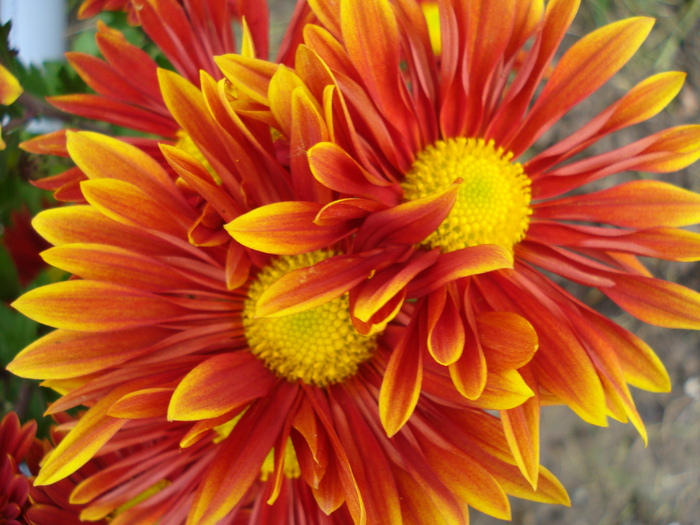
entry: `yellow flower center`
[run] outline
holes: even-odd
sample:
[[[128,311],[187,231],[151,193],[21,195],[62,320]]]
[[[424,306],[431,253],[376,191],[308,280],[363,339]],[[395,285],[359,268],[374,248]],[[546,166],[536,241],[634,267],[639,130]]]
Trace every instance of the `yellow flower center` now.
[[[529,225],[530,205],[530,181],[519,163],[511,163],[512,153],[494,147],[493,141],[486,142],[482,139],[460,137],[439,141],[420,152],[402,184],[405,200],[409,201],[425,197],[444,190],[457,180],[461,179],[456,202],[450,213],[440,225],[423,243],[433,248],[440,247],[446,252],[484,244],[497,244],[511,251],[514,245],[523,239]]]
[[[299,381],[321,387],[344,381],[355,374],[360,364],[372,357],[376,346],[376,335],[366,336],[359,334],[353,327],[349,311],[349,302],[347,294],[315,308],[287,316],[263,318],[255,318],[255,305],[265,290],[284,275],[294,270],[310,266],[333,255],[327,251],[318,251],[310,253],[277,258],[260,272],[250,287],[244,309],[243,323],[247,340],[253,354],[260,358],[272,372],[291,381]]]

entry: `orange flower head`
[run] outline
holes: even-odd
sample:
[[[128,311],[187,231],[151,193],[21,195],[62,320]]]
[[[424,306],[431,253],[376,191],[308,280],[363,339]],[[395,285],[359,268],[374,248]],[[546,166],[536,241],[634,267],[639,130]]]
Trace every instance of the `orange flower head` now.
[[[390,355],[379,398],[382,424],[391,436],[409,420],[425,384],[421,371],[438,367],[466,400],[477,401],[492,384],[507,385],[502,392],[535,394],[514,409],[501,410],[501,418],[523,474],[534,480],[539,406],[564,402],[589,423],[607,425],[607,417],[631,422],[646,436],[627,385],[654,391],[667,391],[671,386],[664,366],[644,342],[571,295],[550,274],[597,289],[639,320],[666,327],[700,329],[700,293],[652,277],[638,257],[694,262],[700,258],[700,235],[682,228],[700,222],[700,196],[661,181],[637,180],[601,189],[591,183],[628,170],[661,173],[682,169],[700,158],[700,126],[670,128],[607,153],[576,157],[612,133],[654,117],[679,93],[685,74],[661,73],[644,80],[578,130],[552,145],[533,147],[568,112],[599,89],[631,58],[651,30],[653,20],[641,16],[607,25],[582,38],[555,60],[558,48],[577,11],[580,2],[520,0],[502,2],[451,0],[436,3],[384,0],[311,2],[294,61],[279,66],[234,55],[219,57],[217,63],[232,87],[227,107],[275,130],[278,148],[288,153],[293,177],[311,191],[291,202],[265,204],[232,220],[224,228],[245,247],[274,255],[328,248],[337,238],[323,242],[321,228],[332,224],[350,246],[347,250],[271,286],[280,299],[262,308],[266,316],[288,313],[291,300],[331,279],[345,282],[353,324],[360,333],[370,334],[404,318],[406,327]],[[363,280],[323,271],[353,261],[367,263]],[[303,217],[303,210],[321,195],[322,207]]]
[[[483,409],[513,408],[533,395],[526,385],[508,396],[498,395],[503,382],[490,383],[481,399],[471,402],[460,396],[439,369],[425,368],[425,393],[410,419],[391,440],[382,428],[378,410],[380,384],[399,334],[415,326],[408,312],[390,326],[365,335],[356,331],[350,314],[351,300],[344,282],[328,281],[297,294],[278,294],[274,289],[301,278],[311,267],[363,281],[377,260],[337,260],[350,249],[343,230],[329,223],[313,243],[335,239],[330,248],[277,256],[243,248],[223,229],[226,223],[261,204],[278,202],[278,194],[294,194],[294,183],[287,166],[272,161],[276,150],[262,150],[266,162],[246,164],[254,171],[240,171],[238,163],[226,161],[224,155],[260,147],[268,130],[252,124],[249,134],[226,134],[225,148],[218,148],[220,133],[188,133],[208,167],[184,149],[163,145],[167,168],[139,149],[116,139],[88,132],[68,132],[68,152],[87,178],[80,186],[88,204],[45,210],[34,219],[34,227],[54,246],[42,254],[47,262],[75,275],[73,279],[30,291],[13,304],[19,311],[57,329],[25,348],[7,368],[18,375],[43,379],[63,396],[48,409],[53,415],[82,404],[88,410],[76,421],[61,424],[66,433],[44,461],[35,482],[38,502],[55,487],[61,495],[60,509],[90,519],[122,525],[137,516],[146,523],[212,525],[216,523],[295,523],[293,516],[308,516],[317,523],[401,523],[425,515],[455,523],[467,523],[467,505],[505,519],[510,516],[507,494],[553,503],[568,503],[565,491],[551,474],[537,464],[537,486],[521,474],[500,420]],[[199,121],[206,132],[214,122],[204,104],[211,78],[201,91],[173,73],[161,73],[165,97],[177,116],[191,104],[199,108],[187,125]],[[322,197],[309,203],[302,218],[323,208]],[[276,178],[278,185],[253,184]],[[118,450],[114,463],[102,461]]]

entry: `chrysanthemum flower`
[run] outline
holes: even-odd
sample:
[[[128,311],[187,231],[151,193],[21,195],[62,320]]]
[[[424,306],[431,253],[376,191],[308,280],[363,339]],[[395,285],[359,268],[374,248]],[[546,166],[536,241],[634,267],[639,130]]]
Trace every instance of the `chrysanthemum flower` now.
[[[393,317],[404,300],[413,302],[413,324],[390,357],[380,396],[380,415],[389,436],[400,430],[419,400],[425,367],[441,366],[465,398],[478,399],[493,372],[514,367],[537,395],[522,406],[500,414],[523,471],[534,477],[540,404],[566,403],[587,422],[605,426],[607,416],[632,423],[645,435],[627,384],[654,391],[669,390],[669,379],[660,361],[644,342],[575,298],[548,275],[554,274],[584,286],[597,288],[630,314],[655,326],[700,328],[700,293],[652,277],[637,256],[688,262],[700,258],[700,235],[678,228],[699,222],[700,196],[661,181],[637,180],[594,191],[585,184],[625,171],[668,172],[680,169],[700,158],[700,126],[684,126],[665,130],[616,150],[578,160],[575,156],[614,132],[650,118],[663,109],[680,90],[685,75],[673,71],[646,79],[568,138],[537,152],[532,146],[570,110],[601,87],[631,58],[653,26],[650,18],[634,18],[611,24],[580,39],[551,67],[552,60],[579,6],[575,0],[532,1],[447,0],[439,2],[440,53],[436,55],[424,14],[418,2],[381,0],[310,2],[318,23],[304,27],[304,44],[298,48],[294,70],[232,55],[217,60],[236,93],[255,102],[260,120],[285,134],[291,159],[315,176],[315,193],[331,192],[334,202],[310,212],[308,198],[263,206],[233,221],[225,227],[244,247],[280,255],[323,247],[310,232],[331,223],[353,240],[350,251],[277,281],[258,306],[260,315],[274,316],[300,310],[298,295],[306,294],[305,308],[349,289],[354,326],[366,334]],[[520,355],[533,327],[540,346],[532,362]],[[473,268],[494,259],[511,261],[513,268],[474,273]],[[364,264],[364,279],[337,271],[345,265]],[[330,124],[325,136],[309,123],[323,115]],[[303,125],[293,115],[297,108],[308,108]],[[402,260],[394,255],[399,248],[414,250]]]
[[[0,524],[7,525],[21,525],[25,524],[24,517],[28,502],[27,496],[31,484],[25,474],[20,471],[19,466],[24,460],[34,440],[37,426],[35,421],[31,421],[21,426],[17,414],[9,411],[0,422]]]
[[[190,143],[165,107],[159,87],[156,61],[145,51],[128,42],[121,32],[98,20],[96,42],[102,58],[79,52],[67,52],[66,58],[80,76],[95,93],[68,94],[48,98],[49,102],[62,111],[85,118],[108,123],[135,131],[134,136],[121,136],[124,140],[139,147],[161,161],[158,142]],[[216,55],[235,52],[237,48],[233,22],[245,20],[242,52],[247,55],[267,58],[269,45],[268,30],[268,10],[266,2],[223,2],[215,0],[182,3],[176,0],[139,1],[135,10],[131,1],[84,2],[80,12],[85,16],[92,16],[102,10],[118,10],[128,7],[145,33],[179,74],[197,84],[201,70],[218,77],[221,75],[212,58]],[[63,173],[35,181],[36,186],[53,191],[59,201],[84,202],[79,185],[86,176],[76,168],[72,168]],[[68,156],[64,129],[23,142],[21,147],[31,153]]]
[[[18,375],[44,379],[44,384],[65,394],[49,408],[53,414],[82,404],[90,408],[45,461],[35,484],[52,486],[118,443],[124,433],[139,435],[149,426],[149,439],[158,439],[158,427],[165,437],[173,421],[187,429],[178,444],[184,450],[202,445],[211,456],[186,501],[187,524],[212,525],[231,515],[249,516],[250,523],[295,523],[304,516],[314,523],[467,523],[467,505],[501,517],[510,517],[506,494],[549,502],[568,502],[562,487],[540,466],[538,490],[520,473],[500,421],[482,409],[514,408],[533,392],[503,394],[492,384],[476,402],[461,397],[439,369],[425,369],[424,395],[406,426],[391,439],[383,432],[378,411],[379,389],[391,351],[410,321],[407,314],[384,332],[362,335],[353,328],[346,293],[291,316],[258,317],[256,307],[280,277],[330,258],[348,247],[342,239],[326,249],[279,257],[241,248],[223,229],[223,224],[258,203],[275,202],[305,179],[295,179],[275,160],[269,131],[265,148],[256,139],[270,129],[254,126],[250,135],[191,135],[217,177],[188,152],[167,145],[162,148],[172,168],[170,172],[138,148],[109,137],[86,132],[68,133],[68,148],[74,162],[89,178],[80,185],[88,204],[44,211],[33,221],[37,231],[55,246],[43,254],[49,263],[74,274],[77,278],[30,291],[13,305],[34,319],[58,329],[24,349],[7,368]],[[178,118],[188,110],[194,123],[207,120],[203,94],[179,75],[163,72],[163,94]],[[260,159],[249,164],[218,156],[257,151]],[[204,73],[204,91],[218,84]],[[157,495],[144,502],[142,508],[159,500]],[[326,234],[343,237],[330,226]]]

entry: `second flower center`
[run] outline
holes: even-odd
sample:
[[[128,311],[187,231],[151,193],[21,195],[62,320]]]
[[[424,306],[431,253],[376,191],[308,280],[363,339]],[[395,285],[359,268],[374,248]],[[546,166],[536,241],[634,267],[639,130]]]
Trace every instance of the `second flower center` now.
[[[523,240],[529,224],[530,206],[530,182],[520,163],[511,163],[512,154],[494,146],[493,141],[486,142],[482,139],[459,137],[437,142],[420,152],[402,184],[405,200],[409,201],[425,197],[445,189],[457,179],[462,179],[455,204],[447,218],[424,242],[432,248],[440,247],[446,252],[484,244],[497,244],[512,251],[514,245]]]

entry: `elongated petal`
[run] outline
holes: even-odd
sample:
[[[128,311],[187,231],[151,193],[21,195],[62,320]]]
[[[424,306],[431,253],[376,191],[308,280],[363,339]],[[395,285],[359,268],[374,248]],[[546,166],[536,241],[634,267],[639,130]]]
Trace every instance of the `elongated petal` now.
[[[406,96],[405,87],[401,80],[399,61],[400,46],[397,22],[390,3],[386,0],[371,1],[340,2],[340,20],[342,34],[349,58],[357,69],[374,101],[388,120],[410,137],[407,129],[410,111],[404,101]],[[375,25],[376,30],[370,31],[365,30],[371,25]]]
[[[101,333],[85,333],[57,330],[44,336],[22,350],[8,366],[8,370],[19,376],[40,379],[62,379],[87,375],[119,364],[148,352],[150,347],[170,335],[170,331],[149,326],[148,327],[122,331],[115,337],[106,337]]]
[[[651,18],[637,17],[610,24],[591,33],[572,46],[560,61],[522,127],[519,134],[511,148],[516,156],[544,133],[548,126],[560,117],[576,104],[598,89],[624,65],[634,54],[650,32],[653,22]]]
[[[413,200],[374,214],[368,218],[358,232],[355,242],[358,249],[370,249],[383,244],[413,244],[421,242],[440,225],[450,212],[456,200],[459,184],[454,184],[442,192],[419,199]]]
[[[86,332],[101,332],[146,326],[168,321],[184,313],[184,309],[176,306],[172,303],[155,295],[115,284],[75,280],[52,284],[32,290],[15,301],[12,305],[25,315],[39,322],[62,329]],[[91,312],[88,317],[84,312]]]
[[[388,204],[398,204],[398,191],[386,186],[380,186],[370,181],[371,176],[343,149],[334,143],[324,142],[312,147],[308,153],[308,159],[311,170],[315,178],[329,188],[342,194],[370,199],[375,199]]]
[[[322,207],[320,204],[309,202],[281,202],[260,207],[253,210],[229,223],[225,227],[232,237],[245,246],[265,253],[288,255],[304,253],[326,247],[349,233],[349,228],[343,224],[320,226],[313,223],[315,217]]]
[[[142,227],[176,236],[184,235],[184,224],[180,225],[169,215],[156,199],[137,186],[129,183],[114,179],[98,179],[81,182],[81,188],[88,202],[111,219],[130,226]]]
[[[62,440],[45,461],[39,474],[33,483],[37,485],[49,485],[64,478],[72,473],[88,461],[127,421],[107,416],[107,409],[120,397],[127,391],[117,389],[102,399],[85,414],[67,436]]]
[[[112,137],[91,132],[73,132],[67,131],[67,148],[74,161],[90,179],[113,178],[136,185],[152,195],[157,195],[161,203],[176,212],[187,213],[186,204],[178,192],[172,179],[156,160],[138,148]]]
[[[226,440],[219,448],[205,476],[205,480],[200,486],[195,495],[195,499],[189,511],[188,522],[200,525],[216,525],[242,499],[258,476],[264,459],[273,447],[281,430],[285,423],[287,415],[296,397],[295,392],[296,387],[288,383],[281,383],[275,393],[246,412]]]
[[[372,256],[350,255],[341,255],[332,257],[307,268],[301,268],[288,273],[266,289],[259,299],[256,305],[256,317],[274,317],[294,314],[318,306],[338,297],[366,279],[384,259],[384,253]]]
[[[629,182],[608,189],[583,195],[554,200],[535,207],[535,217],[563,220],[581,220],[634,228],[674,227],[691,225],[700,222],[700,195],[659,181],[646,180]]]
[[[155,259],[141,254],[113,246],[94,244],[79,244],[75,243],[52,248],[42,253],[42,257],[49,264],[89,280],[106,281],[147,291],[160,291],[185,288],[192,283],[170,266]]]
[[[276,382],[276,376],[266,369],[260,360],[246,352],[232,352],[211,357],[193,369],[180,383],[173,394],[168,411],[168,420],[193,421],[218,417],[267,394]]]
[[[540,418],[540,400],[535,388],[535,395],[520,406],[500,412],[504,433],[519,469],[535,491],[538,487],[538,482],[540,455],[540,436],[539,432]],[[530,379],[530,383],[534,388],[535,382],[530,370],[523,370],[523,374]]]
[[[108,413],[110,416],[123,419],[138,419],[158,417],[163,417],[167,410],[168,404],[173,393],[173,388],[149,388],[130,393],[124,396],[117,401],[109,408]]]
[[[615,278],[617,284],[609,289],[604,289],[604,293],[629,313],[649,324],[671,328],[700,329],[700,293],[677,284],[651,278],[632,275],[621,275]]]
[[[239,55],[224,55],[226,56],[216,57],[215,61],[228,80],[235,86],[252,99],[265,105],[268,105],[268,87],[270,81],[279,66],[264,60],[246,57]]]
[[[465,456],[456,454],[440,448],[426,440],[420,440],[424,453],[440,478],[453,493],[473,507],[480,511],[501,519],[510,520],[510,506],[506,495],[502,488],[486,469]]]
[[[414,410],[421,392],[423,372],[423,351],[419,342],[415,341],[415,336],[418,331],[414,320],[407,328],[407,333],[393,350],[382,381],[379,399],[379,413],[383,428],[389,437],[397,433],[409,419]]]

